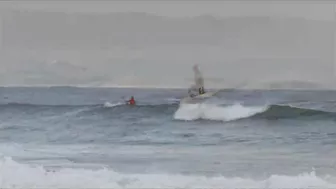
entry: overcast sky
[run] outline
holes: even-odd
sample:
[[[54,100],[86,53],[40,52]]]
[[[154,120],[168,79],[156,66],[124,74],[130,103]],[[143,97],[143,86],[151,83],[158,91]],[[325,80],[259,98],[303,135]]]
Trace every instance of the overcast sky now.
[[[0,6],[8,8],[20,8],[55,11],[74,12],[125,12],[129,11],[146,12],[167,16],[193,16],[203,14],[211,14],[221,16],[249,16],[253,15],[272,16],[299,17],[304,17],[309,19],[328,20],[334,19],[334,10],[332,1],[273,1],[266,3],[267,1],[239,1],[200,1],[179,1],[175,0],[171,1],[147,1],[143,0],[139,1],[133,1],[129,0],[121,1],[98,1],[88,1],[31,1],[4,1],[0,2]]]
[[[242,26],[225,27],[229,32],[233,29],[234,33],[221,33],[220,30],[206,31],[194,46],[189,40],[187,44],[156,44],[156,46],[144,46],[145,41],[132,43],[128,46],[120,48],[116,47],[106,51],[97,50],[89,52],[82,49],[72,49],[66,52],[61,50],[53,52],[40,52],[33,50],[26,52],[12,51],[5,54],[7,59],[1,63],[2,68],[0,85],[13,84],[34,84],[28,79],[35,78],[62,84],[74,82],[74,76],[88,77],[87,81],[92,85],[99,79],[98,85],[157,85],[174,86],[178,85],[187,86],[192,73],[190,66],[194,63],[202,64],[207,77],[223,79],[229,87],[232,81],[284,80],[289,79],[308,81],[317,81],[327,83],[335,83],[332,75],[334,51],[328,41],[333,41],[333,35],[329,35],[333,28],[330,23],[334,23],[334,5],[327,1],[318,3],[318,1],[289,1],[265,3],[267,1],[243,1],[239,2],[219,1],[141,1],[107,1],[0,1],[1,9],[38,10],[64,12],[90,12],[96,13],[119,12],[143,12],[172,17],[184,17],[197,16],[205,14],[226,18],[240,16],[266,16],[287,18],[298,17],[318,21],[330,21],[329,25],[323,25],[323,29],[319,30],[320,25],[314,23],[290,30],[295,24],[284,25],[280,22],[275,25],[260,25],[267,30],[264,35],[262,28],[256,31],[255,26],[247,27],[251,23],[245,22],[246,30],[238,30]],[[234,35],[236,41],[231,41],[234,47],[225,49],[223,45],[227,45],[227,41],[223,44],[208,45],[212,43],[206,40],[226,39],[230,41],[229,35]],[[23,66],[18,63],[14,64],[9,60],[16,59],[20,56],[26,56],[31,59]],[[29,37],[31,30],[14,31],[13,36],[17,35]],[[114,61],[127,63],[122,65],[106,64],[107,60],[117,57]],[[283,52],[280,50],[296,45],[297,52]],[[165,33],[173,40],[185,33]],[[109,77],[105,81],[101,81],[102,75],[118,75],[118,79]],[[136,30],[126,34],[130,39],[138,34]],[[203,27],[202,22],[198,22],[191,27]],[[39,27],[40,20],[35,22],[33,27]],[[252,63],[245,62],[253,62],[254,70],[247,67]],[[80,74],[71,74],[77,70],[83,70]],[[295,42],[303,44],[294,44],[293,39],[303,37]],[[195,34],[190,31],[190,36],[199,35],[197,30]],[[272,37],[272,32],[278,32],[274,39]],[[266,48],[264,44],[270,44],[270,49]],[[324,49],[320,52],[312,53],[315,50]],[[255,60],[246,60],[254,56]],[[47,63],[37,63],[36,60]],[[286,35],[290,36],[286,42]],[[154,79],[160,75],[161,79]],[[282,60],[291,57],[291,60]],[[57,69],[57,74],[52,72]],[[50,78],[53,73],[55,78]],[[211,32],[215,32],[211,38]],[[272,40],[278,40],[272,44]],[[317,44],[319,40],[324,42]],[[63,63],[57,63],[59,59]],[[139,63],[132,65],[134,61]],[[277,70],[271,70],[275,66]],[[64,37],[69,35],[65,32]],[[199,43],[203,40],[204,45]],[[54,31],[56,36],[58,31]],[[160,80],[155,83],[150,82]],[[302,65],[298,64],[301,60]],[[110,70],[106,71],[107,66]],[[14,78],[13,73],[17,74]],[[279,28],[273,31],[275,27]],[[100,36],[92,36],[96,38]]]

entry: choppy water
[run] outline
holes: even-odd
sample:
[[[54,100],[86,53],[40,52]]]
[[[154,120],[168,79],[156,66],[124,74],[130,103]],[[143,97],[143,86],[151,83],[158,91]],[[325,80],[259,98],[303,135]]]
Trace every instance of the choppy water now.
[[[336,188],[336,92],[328,91],[225,91],[205,104],[187,105],[179,106],[179,100],[186,95],[186,90],[140,89],[93,89],[57,87],[55,88],[0,88],[0,160],[0,184],[1,188],[22,187],[77,188],[211,188],[305,188],[309,187]],[[134,107],[123,105],[123,98],[133,94],[139,104]]]

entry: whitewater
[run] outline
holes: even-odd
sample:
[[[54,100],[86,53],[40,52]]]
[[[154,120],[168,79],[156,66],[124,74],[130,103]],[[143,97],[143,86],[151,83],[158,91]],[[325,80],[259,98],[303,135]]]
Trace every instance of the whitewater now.
[[[336,154],[336,91],[300,91],[234,90],[221,93],[204,103],[194,104],[180,104],[179,100],[186,96],[187,91],[180,89],[75,88],[67,87],[14,88],[4,87],[0,89],[0,188],[7,188],[309,188],[336,188],[336,162],[334,158]],[[137,101],[137,106],[132,107],[124,104],[125,100],[132,94]]]

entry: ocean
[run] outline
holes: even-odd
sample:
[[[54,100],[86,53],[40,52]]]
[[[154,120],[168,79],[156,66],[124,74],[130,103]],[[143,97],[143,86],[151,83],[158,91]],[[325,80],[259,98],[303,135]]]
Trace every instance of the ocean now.
[[[336,188],[336,91],[249,90],[227,90],[201,104],[179,105],[179,100],[187,95],[187,89],[78,88],[72,87],[1,87],[0,95],[0,188],[233,188]],[[124,100],[133,94],[138,105],[134,106],[124,105]]]

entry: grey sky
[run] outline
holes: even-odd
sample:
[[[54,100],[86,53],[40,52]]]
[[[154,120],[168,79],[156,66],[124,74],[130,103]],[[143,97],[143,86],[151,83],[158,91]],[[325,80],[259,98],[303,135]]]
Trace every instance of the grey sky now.
[[[20,1],[10,2],[0,2],[1,10],[32,10],[36,11],[101,13],[116,12],[144,12],[177,18],[173,20],[157,20],[153,17],[143,17],[135,14],[119,17],[107,15],[98,18],[90,16],[84,19],[83,15],[77,16],[43,14],[39,16],[18,12],[3,15],[1,75],[0,85],[57,85],[102,86],[126,85],[172,87],[189,87],[192,75],[191,66],[195,63],[200,64],[209,86],[222,87],[231,87],[247,81],[250,87],[264,87],[264,82],[273,82],[272,86],[280,86],[281,82],[294,81],[318,83],[330,87],[334,87],[334,23],[334,6],[329,2],[320,3],[314,2],[274,2],[266,4],[264,0],[259,2],[197,1],[172,1],[168,2],[142,1],[84,1],[80,2],[54,1]],[[181,17],[205,15],[221,16],[220,22],[210,19],[187,20]],[[252,16],[268,16],[288,19],[268,20],[257,18],[248,18]],[[289,19],[293,17],[307,18],[311,21]],[[246,17],[238,21],[230,17]],[[294,87],[307,84],[297,83]]]
[[[211,14],[221,16],[247,16],[256,15],[267,16],[304,17],[309,19],[328,20],[333,20],[333,6],[332,1],[273,1],[266,3],[268,1],[253,1],[249,3],[248,1],[167,1],[147,1],[143,0],[139,1],[130,1],[125,1],[68,1],[16,1],[12,2],[8,1],[1,2],[3,7],[14,8],[18,8],[55,11],[74,12],[125,12],[129,11],[146,12],[167,16],[193,16],[203,14]]]

